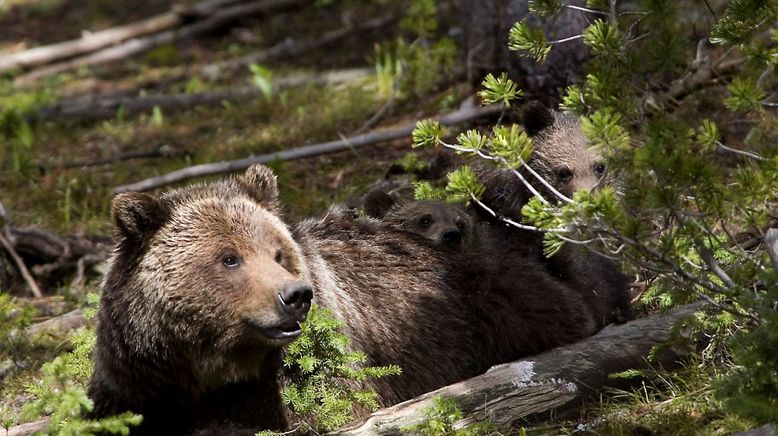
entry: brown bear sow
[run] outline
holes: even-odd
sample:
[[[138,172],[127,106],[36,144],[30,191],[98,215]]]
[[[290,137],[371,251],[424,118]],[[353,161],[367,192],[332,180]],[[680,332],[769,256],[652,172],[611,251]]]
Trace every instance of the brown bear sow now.
[[[612,321],[621,321],[631,317],[628,290],[628,280],[613,262],[588,251],[568,244],[558,253],[549,259],[544,258],[542,251],[542,234],[509,228],[495,222],[489,213],[476,209],[482,220],[493,224],[478,228],[484,245],[495,245],[498,250],[509,249],[519,256],[538,259],[551,274],[579,292],[594,311],[600,327]],[[598,149],[591,147],[581,128],[579,119],[573,115],[552,111],[537,102],[527,105],[522,116],[525,129],[534,141],[534,152],[528,164],[552,186],[563,194],[569,197],[579,189],[592,190],[607,186],[620,190],[620,183],[615,174],[607,171],[602,155]],[[521,207],[532,197],[532,193],[524,186],[512,172],[483,167],[477,169],[486,187],[482,200],[494,210],[503,215],[516,219],[520,216]],[[532,175],[522,169],[525,178],[548,199],[553,201],[558,198]]]
[[[372,191],[365,196],[364,203],[365,212],[368,216],[381,220],[385,225],[389,225],[398,230],[416,234],[428,239],[439,246],[452,249],[459,250],[469,245],[473,229],[472,220],[466,212],[457,206],[440,201],[409,201],[397,200],[382,191]]]
[[[300,222],[291,234],[277,216],[277,189],[274,174],[264,166],[254,166],[238,178],[173,191],[158,198],[140,194],[119,195],[114,203],[118,245],[104,283],[99,318],[95,373],[89,389],[99,416],[130,410],[144,414],[143,433],[178,434],[195,431],[283,429],[287,423],[279,401],[278,350],[299,333],[297,322],[305,316],[313,292],[315,302],[332,310],[343,322],[353,348],[367,354],[367,365],[398,364],[404,372],[399,376],[366,381],[359,387],[375,389],[381,405],[390,405],[483,372],[491,365],[587,337],[595,330],[592,316],[579,295],[563,286],[532,262],[519,259],[509,268],[485,269],[465,253],[444,253],[424,238],[384,225],[372,218],[359,218],[353,210],[335,206],[321,217]]]
[[[280,399],[278,381],[279,349],[300,334],[299,322],[306,317],[312,296],[305,263],[287,228],[275,215],[275,185],[269,186],[266,172],[249,170],[245,175],[216,183],[171,191],[159,197],[137,193],[117,195],[112,204],[116,245],[102,288],[95,354],[95,371],[88,391],[95,404],[94,416],[105,416],[129,410],[144,415],[143,424],[132,434],[183,434],[212,426],[226,432],[253,434],[258,428],[282,430],[287,427]]]

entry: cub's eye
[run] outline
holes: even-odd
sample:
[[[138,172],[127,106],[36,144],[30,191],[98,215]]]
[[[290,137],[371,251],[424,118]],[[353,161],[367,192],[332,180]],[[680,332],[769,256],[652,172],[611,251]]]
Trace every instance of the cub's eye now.
[[[561,169],[557,169],[557,179],[563,182],[567,182],[569,181],[573,178],[573,174],[572,171],[568,168],[559,168]]]
[[[433,221],[431,216],[429,215],[425,215],[420,218],[418,222],[421,227],[427,227],[431,225]]]
[[[274,257],[274,261],[279,264],[281,264],[283,261],[283,254],[281,250],[279,249],[277,250],[276,251]]]
[[[604,174],[606,170],[606,165],[603,163],[596,163],[594,167],[594,171],[597,176],[598,177],[602,177]]]
[[[240,264],[239,258],[235,255],[226,255],[222,257],[222,262],[225,267],[230,268],[235,268],[239,266]]]
[[[456,226],[459,230],[464,231],[466,228],[465,224],[462,222],[458,222],[457,221]]]

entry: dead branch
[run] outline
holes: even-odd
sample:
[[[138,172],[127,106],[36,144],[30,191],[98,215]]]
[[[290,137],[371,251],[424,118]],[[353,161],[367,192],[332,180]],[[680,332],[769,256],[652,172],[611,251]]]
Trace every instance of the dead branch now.
[[[205,105],[219,105],[223,102],[242,102],[264,97],[259,88],[253,85],[246,85],[216,91],[193,94],[166,94],[141,97],[127,97],[105,98],[99,94],[95,94],[64,101],[41,109],[40,113],[43,118],[72,118],[88,121],[111,118],[115,116],[116,112],[121,108],[126,116],[151,111],[154,107],[158,107],[163,111],[177,111]],[[273,88],[277,91],[283,89],[308,85],[320,85],[347,82],[367,76],[372,72],[368,69],[351,69],[319,74],[305,74],[290,76],[273,81]]]
[[[185,39],[216,30],[238,19],[303,4],[307,0],[259,0],[226,8],[216,9],[213,14],[204,19],[178,29],[165,31],[148,37],[132,39],[111,47],[65,61],[53,64],[45,68],[37,69],[16,78],[16,84],[30,83],[49,75],[75,70],[82,67],[100,64],[119,60],[151,50],[162,45]]]
[[[519,361],[494,367],[483,375],[448,386],[374,413],[359,423],[334,433],[344,435],[398,435],[405,427],[423,422],[424,418],[422,411],[431,404],[431,399],[437,396],[456,400],[465,417],[454,426],[458,429],[477,422],[489,422],[501,428],[514,428],[518,425],[527,425],[535,415],[543,416],[552,410],[558,412],[574,407],[589,396],[607,386],[613,386],[624,379],[610,379],[609,374],[630,369],[648,367],[646,356],[655,346],[665,342],[677,321],[691,315],[703,307],[698,303],[679,308],[669,312],[618,325],[610,325],[593,337]],[[672,366],[678,357],[674,352],[660,353],[658,364]]]
[[[171,11],[156,15],[140,21],[107,29],[92,33],[85,33],[81,38],[49,45],[37,47],[17,53],[8,54],[0,58],[0,72],[16,68],[30,68],[88,53],[123,42],[129,39],[156,33],[176,27],[182,24],[186,18],[196,16],[201,18],[214,13],[220,8],[236,3],[236,0],[205,0],[189,6],[175,5]]]
[[[46,296],[42,298],[28,298],[18,297],[13,299],[15,303],[22,307],[32,307],[35,311],[35,316],[32,321],[40,321],[61,315],[72,309],[72,304],[66,301],[63,296],[59,295],[53,296]]]
[[[171,158],[184,156],[190,153],[183,151],[176,151],[166,144],[158,148],[150,150],[131,151],[114,156],[103,158],[83,160],[62,163],[48,164],[41,162],[38,163],[38,167],[47,169],[58,168],[85,168],[109,164],[129,160],[137,159],[160,158]]]
[[[199,73],[210,79],[215,79],[224,74],[228,74],[244,68],[253,63],[262,63],[276,58],[296,56],[338,43],[352,36],[385,27],[396,21],[396,17],[393,16],[369,20],[357,26],[352,26],[328,32],[311,41],[298,42],[287,40],[267,49],[262,50],[236,58],[204,66]]]
[[[71,235],[63,236],[42,228],[6,226],[6,239],[37,278],[45,283],[56,284],[64,277],[80,269],[85,273],[108,258],[111,248],[110,242],[107,238]]]
[[[35,280],[32,276],[22,259],[16,251],[10,241],[0,232],[0,242],[8,253],[12,258],[17,266],[18,270],[29,287],[33,295],[38,298],[42,298],[43,294]]]
[[[21,424],[10,428],[6,430],[5,436],[24,436],[44,431],[48,426],[49,418],[45,418],[40,420],[28,423]]]
[[[707,50],[707,39],[699,42],[696,56],[684,76],[672,82],[665,92],[654,94],[649,94],[644,101],[644,106],[659,110],[663,110],[668,104],[672,105],[701,88],[715,84],[719,78],[731,75],[745,60],[744,58],[726,62],[721,59],[711,59]]]
[[[241,170],[258,163],[267,163],[273,161],[283,161],[316,156],[397,139],[409,137],[417,123],[412,123],[401,126],[379,131],[372,132],[339,140],[289,149],[256,156],[251,156],[241,159],[193,166],[185,168],[160,176],[147,179],[132,184],[115,187],[113,192],[145,191],[178,182],[198,177]],[[496,114],[502,111],[502,107],[498,105],[483,107],[468,107],[436,118],[442,125],[453,125],[463,123],[484,116]]]
[[[31,325],[27,331],[33,335],[44,334],[50,334],[58,336],[64,336],[72,331],[80,328],[86,325],[87,320],[82,309],[77,309],[56,317]]]

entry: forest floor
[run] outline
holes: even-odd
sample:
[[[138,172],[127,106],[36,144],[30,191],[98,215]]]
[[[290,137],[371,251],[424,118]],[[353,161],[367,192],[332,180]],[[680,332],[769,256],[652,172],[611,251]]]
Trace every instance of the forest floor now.
[[[401,31],[393,24],[353,35],[331,46],[259,62],[262,68],[245,68],[215,77],[199,74],[200,68],[290,41],[313,41],[325,33],[376,18],[401,15],[399,5],[374,6],[365,1],[337,7],[320,2],[273,12],[266,16],[242,18],[218,31],[164,45],[121,61],[86,67],[20,84],[11,73],[0,79],[0,113],[11,108],[22,114],[30,127],[31,141],[0,149],[0,200],[7,214],[6,222],[18,226],[39,226],[63,234],[111,235],[110,206],[114,188],[192,165],[234,159],[353,136],[392,99],[393,103],[370,130],[392,127],[454,110],[477,90],[455,79],[454,71],[439,71],[443,79],[420,91],[395,95],[396,69],[378,52],[377,45],[396,39]],[[311,158],[269,163],[278,176],[283,211],[292,221],[317,214],[330,205],[359,197],[366,189],[385,178],[388,168],[411,152],[409,137]],[[85,2],[72,0],[9,0],[0,3],[0,55],[78,37],[84,28],[94,32],[170,10],[172,2],[165,0],[142,0],[128,4],[107,0]],[[168,111],[157,108],[125,115],[121,109],[91,120],[38,110],[78,98],[143,97],[170,94],[195,95],[259,82],[358,68],[371,69],[369,74],[338,83],[285,87],[248,100],[191,106]],[[648,413],[648,403],[669,401],[662,393],[680,384],[669,377],[667,386],[644,386],[642,393],[621,392],[605,397],[583,414],[590,421],[564,421],[535,429],[535,433],[568,433],[584,431],[606,434],[639,434],[641,425],[604,426],[598,416]],[[0,365],[4,399],[14,398],[5,405],[17,409],[24,400],[24,387],[43,362],[70,348],[67,338],[55,337],[22,347],[9,339],[0,345],[13,353],[26,352],[26,369],[14,372]],[[87,293],[97,291],[100,274],[92,274],[84,286],[74,287],[69,276],[42,289],[57,305],[37,314],[36,322],[86,305]],[[725,417],[703,405],[692,407],[682,399],[666,406],[674,410],[653,428],[681,434]],[[9,292],[22,302],[30,296],[22,282]],[[717,428],[747,429],[748,423],[732,422]],[[685,381],[681,391],[692,391],[700,385]],[[420,152],[422,162],[436,157],[434,152]],[[689,365],[690,378],[706,377]],[[630,405],[613,409],[612,402]]]

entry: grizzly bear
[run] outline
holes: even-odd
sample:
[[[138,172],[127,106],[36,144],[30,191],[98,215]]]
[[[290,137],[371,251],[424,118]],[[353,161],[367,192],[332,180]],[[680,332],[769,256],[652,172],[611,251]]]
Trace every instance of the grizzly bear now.
[[[580,297],[533,262],[519,260],[509,268],[495,268],[466,253],[444,254],[429,240],[397,229],[343,207],[333,207],[319,218],[305,220],[289,231],[278,215],[278,193],[275,177],[267,167],[255,166],[236,178],[178,189],[157,197],[144,194],[122,194],[113,201],[113,213],[117,229],[117,246],[103,284],[94,369],[89,391],[98,417],[130,410],[145,415],[138,433],[173,434],[224,429],[235,433],[265,429],[283,430],[289,421],[278,394],[284,380],[278,366],[282,347],[295,338],[312,300],[345,321],[344,333],[350,338],[352,348],[366,354],[368,365],[399,364],[403,374],[359,383],[359,387],[376,390],[380,405],[390,405],[483,372],[491,366],[588,336],[596,330],[594,318]]]
[[[279,366],[280,348],[301,334],[299,323],[306,317],[312,297],[306,266],[300,262],[301,254],[286,228],[275,215],[274,187],[263,188],[264,174],[248,172],[243,176],[208,185],[171,191],[158,198],[141,193],[119,194],[111,204],[116,228],[116,247],[102,286],[95,354],[95,369],[88,392],[95,404],[94,416],[105,416],[128,410],[144,415],[142,426],[133,433],[181,434],[213,425],[223,429],[223,423],[240,422],[255,432],[257,428],[281,430],[287,427],[276,378]]]
[[[579,292],[595,314],[600,328],[611,321],[623,321],[631,317],[627,279],[614,262],[582,248],[567,244],[554,256],[547,258],[543,255],[543,234],[505,226],[489,212],[476,206],[474,210],[479,218],[476,228],[480,245],[498,251],[511,251],[515,256],[539,260],[552,275]],[[534,140],[534,150],[528,164],[553,187],[569,198],[578,189],[592,190],[607,186],[620,190],[620,184],[615,174],[607,171],[602,155],[596,148],[590,146],[581,128],[578,118],[571,115],[552,111],[537,103],[529,103],[525,109],[522,117],[526,131]],[[534,195],[518,179],[512,171],[496,170],[491,167],[479,167],[477,171],[486,188],[481,200],[500,215],[518,220],[522,206]],[[553,201],[559,198],[524,169],[520,169],[526,179],[546,198]]]
[[[397,200],[381,190],[372,191],[365,195],[363,208],[368,216],[378,219],[383,223],[396,229],[425,237],[439,246],[456,250],[460,250],[469,245],[473,229],[471,217],[462,209],[454,205],[439,201],[413,201]]]

